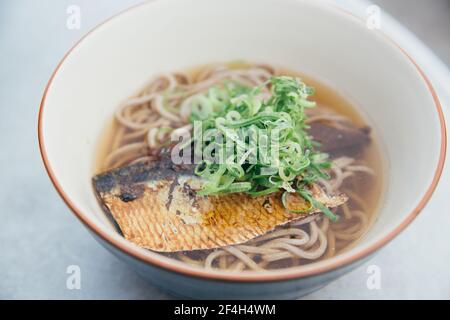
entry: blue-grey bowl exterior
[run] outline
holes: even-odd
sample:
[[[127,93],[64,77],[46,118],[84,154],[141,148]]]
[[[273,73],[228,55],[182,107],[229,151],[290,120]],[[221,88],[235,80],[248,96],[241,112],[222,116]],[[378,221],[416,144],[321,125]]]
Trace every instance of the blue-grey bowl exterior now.
[[[319,289],[341,276],[349,272],[362,264],[371,258],[373,254],[367,256],[352,263],[330,271],[312,276],[292,279],[288,280],[252,282],[236,281],[229,281],[214,279],[209,279],[186,275],[158,267],[145,262],[125,253],[109,243],[94,233],[90,232],[99,243],[121,260],[130,266],[140,275],[162,290],[167,292],[177,298],[190,299],[263,299],[268,300],[291,299],[295,299],[310,293]]]

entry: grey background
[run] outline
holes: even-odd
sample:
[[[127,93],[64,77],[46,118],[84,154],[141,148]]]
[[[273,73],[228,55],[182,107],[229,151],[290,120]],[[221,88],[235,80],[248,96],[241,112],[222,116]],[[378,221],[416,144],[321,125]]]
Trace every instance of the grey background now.
[[[39,155],[36,131],[38,106],[45,86],[54,68],[67,49],[94,25],[120,10],[139,1],[79,0],[64,1],[58,0],[9,0],[0,2],[0,229],[0,298],[45,299],[145,299],[169,297],[144,280],[100,246],[70,212],[56,193],[45,172]],[[427,216],[423,214],[403,233],[370,262],[306,298],[310,299],[345,298],[450,298],[450,277],[448,273],[450,261],[450,250],[439,234],[440,226],[449,224],[448,212],[440,212],[442,201],[448,201],[442,190],[427,207]],[[415,33],[437,53],[446,64],[450,63],[449,31],[450,27],[450,0],[376,0],[383,10],[390,12]],[[72,4],[80,5],[82,12],[82,30],[70,31],[66,29],[66,7]],[[382,269],[382,290],[368,290],[366,286],[367,275],[366,270],[369,264],[377,264]],[[66,290],[66,268],[70,265],[79,265],[82,273],[82,290]],[[436,214],[433,219],[428,218],[431,212]]]
[[[378,5],[384,11],[388,12],[400,22],[410,29],[414,33],[427,45],[448,65],[450,64],[450,0],[373,0],[372,2]]]

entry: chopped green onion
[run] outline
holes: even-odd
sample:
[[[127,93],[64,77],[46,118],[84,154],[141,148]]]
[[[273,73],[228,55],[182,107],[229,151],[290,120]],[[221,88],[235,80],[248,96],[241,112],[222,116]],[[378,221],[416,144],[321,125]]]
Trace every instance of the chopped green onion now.
[[[230,193],[241,192],[254,196],[261,196],[283,191],[281,200],[287,209],[286,198],[288,192],[296,192],[314,208],[320,210],[333,221],[337,219],[336,215],[324,205],[313,198],[308,186],[320,179],[330,179],[326,171],[332,165],[328,161],[328,155],[317,151],[316,147],[320,145],[308,136],[305,109],[315,107],[316,103],[308,99],[314,92],[313,88],[309,87],[297,78],[284,76],[272,78],[262,85],[251,88],[228,80],[197,96],[192,103],[190,122],[200,121],[205,136],[199,149],[213,153],[222,148],[227,151],[227,157],[223,164],[203,161],[196,166],[195,173],[206,180],[200,195],[218,195]],[[258,138],[253,134],[246,134],[257,128],[267,134],[261,138],[267,145],[257,145],[256,156],[249,146],[250,142]],[[219,134],[225,139],[233,142],[231,158],[229,156],[226,141],[215,137]],[[270,88],[271,96],[264,101],[259,94],[266,88]],[[303,209],[299,213],[306,213]]]

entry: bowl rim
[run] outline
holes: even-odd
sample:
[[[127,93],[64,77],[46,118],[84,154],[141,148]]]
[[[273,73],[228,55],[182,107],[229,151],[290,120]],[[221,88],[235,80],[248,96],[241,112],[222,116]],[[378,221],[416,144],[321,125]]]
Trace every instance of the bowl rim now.
[[[58,193],[66,204],[81,222],[98,237],[120,251],[142,262],[164,270],[187,276],[204,279],[237,282],[269,282],[295,279],[315,276],[347,266],[373,253],[388,243],[409,225],[417,216],[429,201],[439,182],[445,163],[447,144],[447,134],[444,114],[437,94],[430,81],[422,69],[409,53],[381,30],[375,31],[393,45],[413,64],[432,96],[440,123],[440,147],[439,160],[434,172],[433,179],[415,208],[396,226],[382,238],[377,240],[370,246],[351,255],[330,261],[314,268],[300,268],[281,270],[275,272],[257,273],[219,273],[203,269],[190,267],[176,262],[171,263],[143,253],[140,248],[129,243],[124,243],[115,238],[86,218],[82,211],[77,208],[63,189],[54,173],[47,155],[44,138],[43,117],[47,94],[59,70],[69,55],[90,35],[100,27],[121,15],[144,6],[161,0],[147,0],[120,11],[92,28],[73,45],[62,58],[53,72],[44,90],[39,108],[38,119],[38,137],[40,153],[46,170],[49,177]],[[361,22],[362,18],[336,5],[324,2],[316,3],[315,5],[331,8]]]

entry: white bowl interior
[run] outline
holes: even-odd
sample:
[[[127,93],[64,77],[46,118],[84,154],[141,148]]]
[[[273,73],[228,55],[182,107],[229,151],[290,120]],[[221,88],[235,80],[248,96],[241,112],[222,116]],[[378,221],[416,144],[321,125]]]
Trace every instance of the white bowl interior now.
[[[49,88],[42,117],[43,137],[49,163],[61,187],[72,202],[85,217],[118,239],[124,241],[107,222],[94,195],[91,184],[95,154],[100,135],[119,103],[132,94],[151,77],[159,72],[176,70],[210,62],[242,59],[284,66],[324,80],[356,104],[373,127],[385,158],[387,190],[377,221],[368,234],[349,254],[369,246],[399,225],[417,205],[431,183],[438,161],[440,146],[440,125],[433,99],[425,83],[414,66],[398,48],[378,32],[367,29],[364,24],[348,14],[312,1],[284,0],[232,0],[222,1],[200,0],[167,0],[151,2],[128,11],[101,26],[83,40],[64,61]]]

